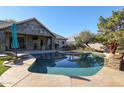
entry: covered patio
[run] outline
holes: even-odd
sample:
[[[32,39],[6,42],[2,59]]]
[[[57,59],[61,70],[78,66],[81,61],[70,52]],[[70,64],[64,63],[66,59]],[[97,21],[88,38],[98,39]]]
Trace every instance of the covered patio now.
[[[41,36],[33,35],[23,34],[19,34],[18,36],[19,46],[19,50],[48,50],[52,49],[52,43],[53,45],[52,38],[53,37],[47,36]],[[11,45],[11,41],[12,43],[11,39],[12,41],[11,37],[12,39],[11,34],[12,33],[6,33],[6,38],[4,39],[6,39],[5,43],[6,47],[6,50],[12,50]]]

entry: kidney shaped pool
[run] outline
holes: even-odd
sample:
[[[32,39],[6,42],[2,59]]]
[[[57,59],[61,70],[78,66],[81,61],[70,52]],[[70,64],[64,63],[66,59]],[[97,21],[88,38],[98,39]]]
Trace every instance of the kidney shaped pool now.
[[[104,60],[103,56],[98,55],[90,53],[85,53],[79,56],[73,56],[73,57],[69,55],[65,54],[60,54],[62,53],[53,52],[55,53],[46,53],[32,54],[35,58],[36,56],[36,62],[30,66],[28,70],[31,72],[39,73],[50,74],[66,75],[71,76],[90,76],[94,75],[102,68],[104,64]]]

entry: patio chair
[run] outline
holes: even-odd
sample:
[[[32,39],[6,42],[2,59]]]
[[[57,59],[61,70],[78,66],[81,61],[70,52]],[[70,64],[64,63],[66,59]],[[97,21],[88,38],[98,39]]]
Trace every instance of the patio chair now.
[[[23,60],[26,58],[27,54],[22,54],[24,53],[17,54],[17,55],[16,57],[16,53],[9,51],[6,52],[7,55],[13,57],[10,59],[9,60],[16,64],[17,63],[18,63],[21,64],[19,63],[23,64]]]

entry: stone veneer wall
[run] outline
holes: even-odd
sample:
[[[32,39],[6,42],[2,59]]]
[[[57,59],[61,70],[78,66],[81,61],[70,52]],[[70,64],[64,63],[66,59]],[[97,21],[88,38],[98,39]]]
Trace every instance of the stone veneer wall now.
[[[110,58],[105,57],[104,60],[104,65],[111,68],[118,70],[122,70],[121,69],[122,65],[121,67],[122,63],[122,59],[118,59]]]
[[[0,31],[0,51],[5,51],[5,33],[2,31]]]
[[[34,43],[37,43],[38,47],[37,45],[37,49],[41,49],[40,42],[41,39],[43,39],[43,44],[44,42],[45,47],[47,47],[46,44],[48,38],[52,38],[52,42],[51,40],[52,45],[52,49],[54,49],[55,45],[54,42],[54,38],[50,32],[47,30],[49,29],[47,29],[36,21],[35,20],[31,20],[33,21],[26,22],[22,24],[17,25],[17,31],[18,33],[23,35],[25,37],[24,35],[27,34],[26,37],[26,49],[33,49],[34,45]],[[10,41],[9,38],[10,40],[9,36],[10,37],[9,33],[6,37],[6,39],[5,38],[5,36],[1,34],[4,34],[2,33],[3,31],[0,31],[0,48],[3,50],[5,50],[5,43],[9,50],[10,43]],[[3,30],[5,31],[3,32],[11,32],[11,29],[9,28],[7,28]],[[33,35],[38,36],[38,40],[34,40],[33,41],[32,36],[35,36]],[[3,42],[2,40],[6,40],[6,41],[7,42]]]

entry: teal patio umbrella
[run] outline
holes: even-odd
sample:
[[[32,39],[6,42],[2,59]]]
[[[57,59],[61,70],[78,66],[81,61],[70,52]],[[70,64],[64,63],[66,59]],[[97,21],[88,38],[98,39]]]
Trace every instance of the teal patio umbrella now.
[[[11,27],[12,35],[12,39],[11,46],[14,50],[15,48],[16,56],[17,58],[17,48],[19,48],[18,36],[17,35],[16,24],[14,22]]]

